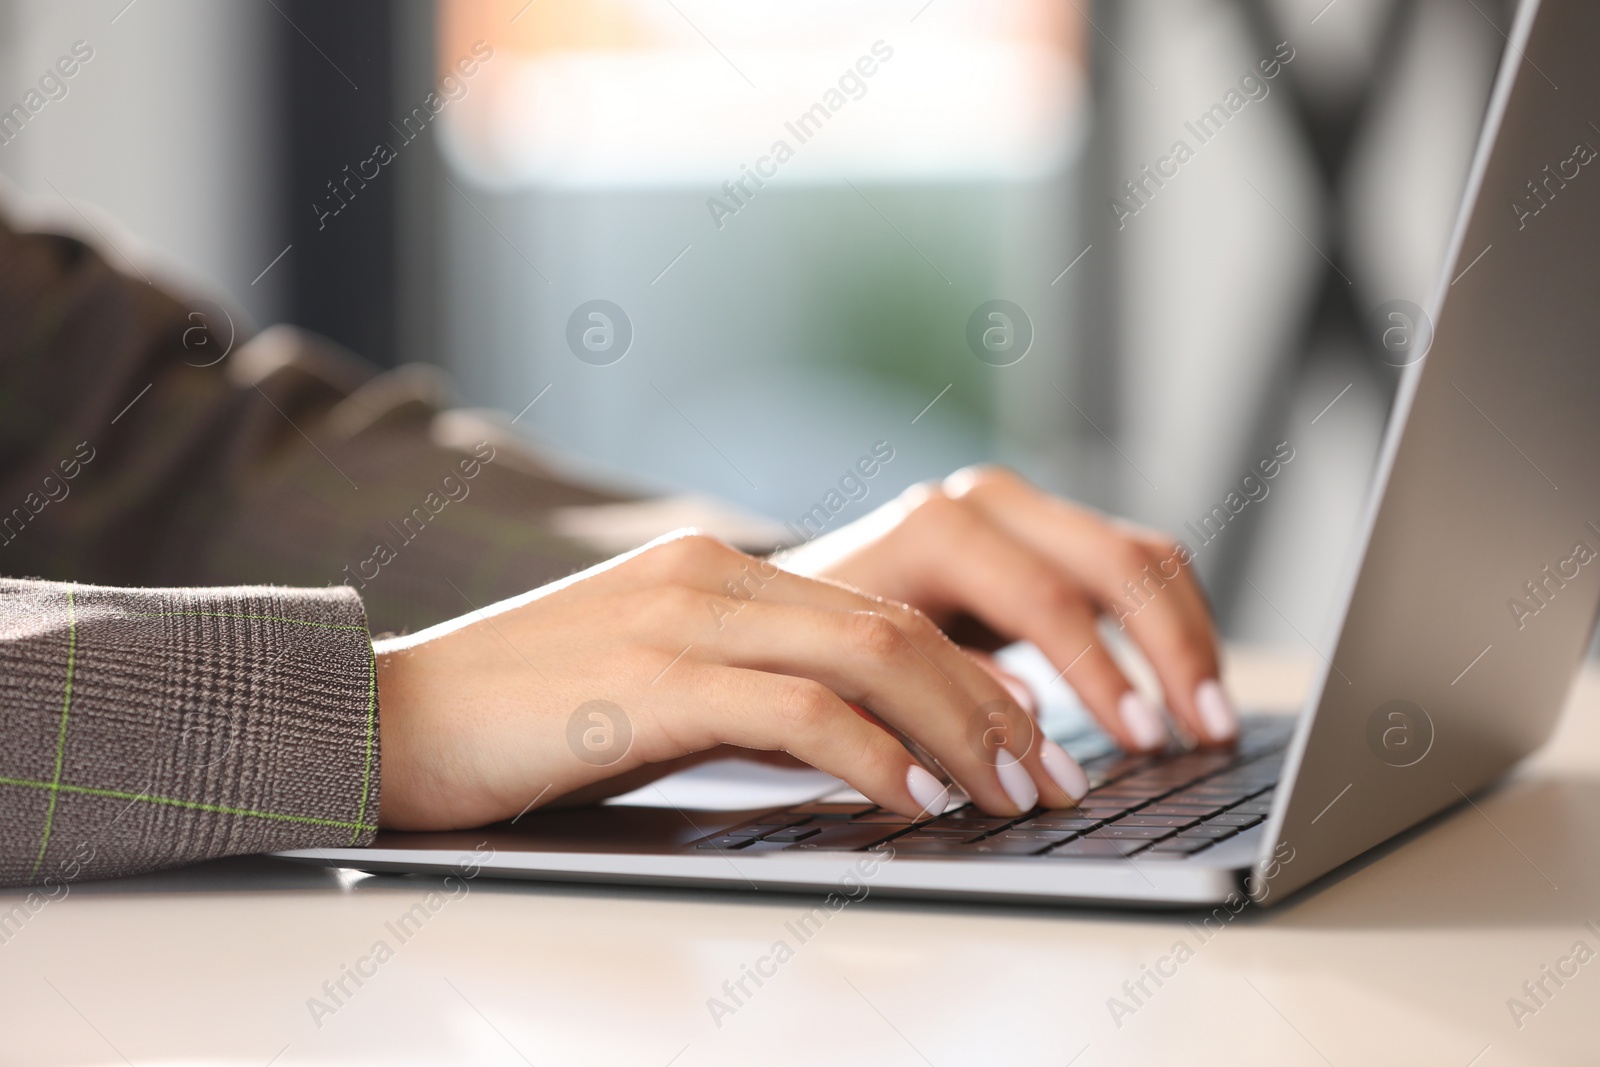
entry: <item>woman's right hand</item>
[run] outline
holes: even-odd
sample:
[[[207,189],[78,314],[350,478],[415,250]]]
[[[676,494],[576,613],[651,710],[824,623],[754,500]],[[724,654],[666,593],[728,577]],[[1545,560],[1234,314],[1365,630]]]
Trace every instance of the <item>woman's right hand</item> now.
[[[943,810],[949,793],[890,730],[915,741],[978,806],[1000,816],[1071,804],[1088,788],[1083,773],[1060,746],[1038,734],[1033,721],[998,681],[920,612],[906,605],[873,599],[831,582],[797,576],[703,535],[682,532],[564,580],[410,636],[376,641],[382,760],[380,824],[406,831],[463,828],[502,820],[604,781],[725,745],[784,752],[842,779],[882,807],[914,819]]]

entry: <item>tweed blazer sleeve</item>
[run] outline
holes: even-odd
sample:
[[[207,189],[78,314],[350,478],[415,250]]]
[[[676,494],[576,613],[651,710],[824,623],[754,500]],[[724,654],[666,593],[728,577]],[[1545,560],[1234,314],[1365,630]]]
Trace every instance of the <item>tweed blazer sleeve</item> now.
[[[285,848],[366,843],[376,829],[379,788],[377,708],[372,648],[359,597],[345,586],[303,591],[265,587],[136,590],[0,578],[0,885],[48,884],[141,871],[217,856]]]

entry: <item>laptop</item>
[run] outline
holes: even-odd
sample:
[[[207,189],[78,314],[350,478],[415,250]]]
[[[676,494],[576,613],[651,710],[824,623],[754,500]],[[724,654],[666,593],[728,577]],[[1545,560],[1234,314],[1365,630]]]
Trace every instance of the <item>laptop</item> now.
[[[1247,716],[1238,746],[1228,751],[1172,749],[1156,757],[1124,755],[1089,734],[1063,739],[1089,773],[1092,789],[1078,807],[997,819],[959,800],[937,818],[911,823],[850,793],[776,804],[755,794],[737,810],[615,803],[578,810],[528,812],[513,823],[460,833],[380,833],[371,847],[286,851],[285,858],[376,872],[450,872],[541,880],[686,886],[1134,907],[1271,906],[1328,872],[1490,785],[1549,737],[1584,656],[1600,595],[1600,101],[1600,9],[1589,0],[1526,0],[1509,34],[1444,271],[1424,323],[1396,322],[1416,333],[1376,472],[1359,559],[1346,582],[1338,634],[1299,716]]]

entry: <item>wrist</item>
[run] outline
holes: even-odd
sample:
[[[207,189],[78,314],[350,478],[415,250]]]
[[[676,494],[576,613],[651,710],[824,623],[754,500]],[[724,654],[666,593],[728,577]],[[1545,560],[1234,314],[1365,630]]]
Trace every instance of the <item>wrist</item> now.
[[[386,829],[415,829],[423,825],[426,806],[418,795],[414,737],[415,721],[414,649],[394,649],[392,641],[373,641],[378,702],[378,728],[382,765],[379,805],[379,826]]]

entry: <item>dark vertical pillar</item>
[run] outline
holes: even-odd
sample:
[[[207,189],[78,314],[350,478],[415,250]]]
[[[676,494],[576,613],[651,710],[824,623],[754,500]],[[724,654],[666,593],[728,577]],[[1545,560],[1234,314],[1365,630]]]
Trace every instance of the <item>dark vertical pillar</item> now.
[[[1125,0],[1095,0],[1088,9],[1093,24],[1082,28],[1088,47],[1092,125],[1080,181],[1083,244],[1092,245],[1090,269],[1079,272],[1078,352],[1082,354],[1072,374],[1078,402],[1100,430],[1114,441],[1121,435],[1120,403],[1122,383],[1120,262],[1117,225],[1107,206],[1108,190],[1115,189],[1121,151],[1120,122],[1125,109],[1124,60],[1107,42],[1124,38]],[[1103,457],[1091,467],[1091,479],[1075,493],[1086,503],[1112,511],[1126,511],[1128,502],[1120,478],[1126,466],[1114,466]],[[1099,434],[1085,426],[1082,415],[1063,404],[1062,417],[1074,424],[1081,440],[1099,447]]]
[[[378,143],[397,139],[388,124],[395,113],[395,14],[387,0],[272,0],[278,11],[279,92],[284,103],[283,185],[291,249],[277,268],[288,272],[287,320],[325,335],[381,366],[396,363],[396,221],[399,192],[394,174],[382,172],[365,181],[358,172]]]

